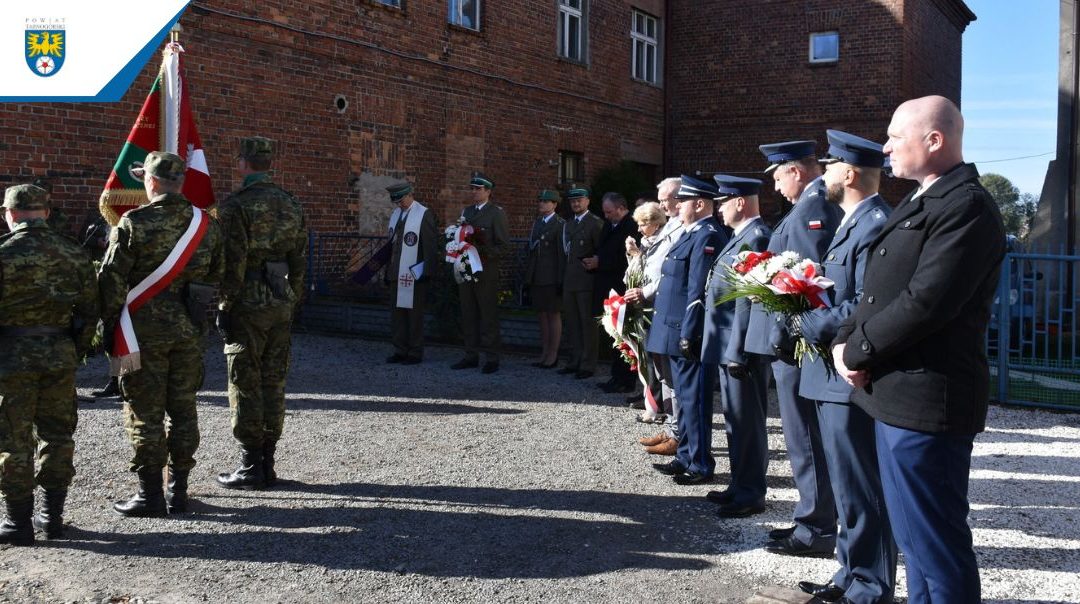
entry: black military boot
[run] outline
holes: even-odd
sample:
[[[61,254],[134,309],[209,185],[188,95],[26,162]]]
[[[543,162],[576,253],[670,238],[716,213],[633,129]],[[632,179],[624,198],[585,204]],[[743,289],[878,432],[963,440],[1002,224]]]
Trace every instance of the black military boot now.
[[[0,526],[0,544],[6,544],[20,546],[32,545],[34,540],[32,520],[33,508],[33,495],[28,498],[16,501],[5,499],[7,518]]]
[[[127,501],[117,503],[113,505],[115,511],[122,515],[130,517],[164,517],[166,513],[166,504],[164,496],[161,467],[150,467],[141,469],[137,473],[139,481],[139,491]]]
[[[265,486],[270,487],[276,485],[277,477],[274,464],[275,464],[276,442],[265,441],[262,448],[262,453],[263,457],[262,462]]]
[[[91,392],[91,396],[95,398],[109,398],[118,397],[121,395],[118,382],[118,377],[113,376],[105,387]]]
[[[263,460],[263,451],[261,447],[250,449],[241,446],[240,463],[236,470],[231,473],[220,473],[216,481],[224,488],[250,490],[264,488],[265,482]]]
[[[170,476],[165,497],[167,506],[167,510],[169,514],[177,514],[187,512],[188,498],[188,479],[190,470],[182,470],[170,469]]]
[[[47,539],[58,539],[64,537],[63,514],[67,493],[66,489],[44,490],[44,496],[41,511],[32,518],[34,529],[45,534]]]

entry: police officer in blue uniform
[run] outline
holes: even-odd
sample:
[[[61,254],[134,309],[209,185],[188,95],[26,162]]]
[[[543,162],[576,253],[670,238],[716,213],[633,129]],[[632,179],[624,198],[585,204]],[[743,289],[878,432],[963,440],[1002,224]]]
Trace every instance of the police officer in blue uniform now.
[[[774,553],[792,555],[831,556],[834,548],[836,529],[836,512],[819,430],[816,404],[798,395],[800,371],[791,358],[773,360],[771,364],[776,386],[785,441],[799,500],[793,512],[794,526],[770,531],[766,550]],[[792,210],[776,225],[767,250],[778,254],[784,251],[792,251],[816,262],[820,260],[832,239],[840,220],[840,209],[826,200],[821,168],[817,161],[814,141],[794,141],[759,146],[760,150],[771,164],[765,173],[772,173],[776,190],[794,203]],[[775,356],[778,326],[785,318],[767,314],[759,304],[753,304],[744,349],[754,353]]]
[[[707,308],[717,310],[708,314],[703,347],[703,361],[718,363],[731,473],[730,485],[724,491],[712,491],[705,497],[720,506],[716,513],[721,517],[744,517],[764,511],[768,454],[766,425],[767,407],[768,357],[746,351],[744,344],[750,316],[750,300],[743,298],[717,305],[716,301],[726,290],[725,271],[732,266],[737,255],[744,250],[760,252],[766,250],[772,231],[759,216],[759,191],[763,181],[721,174],[713,176],[718,189],[717,210],[724,225],[733,230],[733,235],[721,251],[710,275]]]
[[[865,604],[892,603],[895,583],[896,548],[889,525],[877,460],[873,417],[850,402],[852,387],[833,371],[827,371],[823,359],[803,359],[799,394],[817,405],[820,428],[839,519],[835,554],[841,567],[828,583],[799,582],[800,589],[828,602],[841,600]],[[799,326],[805,338],[815,344],[830,345],[844,319],[852,314],[861,297],[868,249],[888,219],[891,209],[878,194],[884,158],[881,145],[846,132],[827,130],[829,146],[824,177],[827,200],[843,209],[844,218],[821,262],[824,273],[835,284],[827,291],[831,304],[830,308],[816,309],[801,316]]]
[[[676,394],[680,404],[678,448],[674,460],[664,464],[652,464],[659,472],[673,476],[676,483],[687,485],[708,482],[713,478],[715,462],[711,453],[713,394],[717,372],[716,361],[706,361],[703,356],[703,339],[707,315],[718,311],[706,304],[707,281],[717,256],[729,238],[714,216],[714,198],[719,195],[715,183],[683,175],[677,194],[679,217],[685,226],[684,233],[669,251],[662,266],[662,276],[654,304],[654,315],[646,344],[647,352],[669,355]]]

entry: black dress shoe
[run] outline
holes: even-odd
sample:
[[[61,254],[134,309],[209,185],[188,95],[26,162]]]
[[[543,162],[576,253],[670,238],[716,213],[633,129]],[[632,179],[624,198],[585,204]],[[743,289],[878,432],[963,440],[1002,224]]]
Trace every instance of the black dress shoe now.
[[[498,371],[499,367],[499,362],[495,361],[490,361],[485,363],[481,369],[481,373],[486,374],[490,374]]]
[[[405,365],[414,365],[419,364],[423,361],[420,357],[407,356],[402,360],[401,359],[400,364]]]
[[[724,518],[743,518],[764,512],[766,508],[764,503],[742,504],[731,502],[726,504],[722,504],[716,512],[717,516]]]
[[[577,371],[574,375],[574,379],[586,379],[592,377],[595,373],[592,371],[580,370],[582,371]]]
[[[827,551],[820,549],[816,549],[795,539],[793,535],[782,539],[769,542],[765,547],[766,551],[775,554],[802,557],[833,558],[834,553],[833,547]]]
[[[614,386],[616,382],[613,378],[603,382],[596,384],[597,387],[606,392],[610,392],[610,388]]]
[[[726,489],[722,491],[709,491],[706,495],[706,499],[710,502],[720,505],[725,505],[731,503],[733,499],[733,496],[729,490]]]
[[[407,357],[398,353],[394,353],[385,359],[385,363],[390,364],[402,363]]]
[[[652,464],[653,468],[662,474],[675,476],[683,474],[686,470],[684,466],[676,461],[665,463],[656,463]]]
[[[542,369],[548,369],[555,368],[559,362],[555,361],[549,364],[540,364],[536,366]]]
[[[783,528],[774,529],[770,530],[767,534],[769,540],[774,541],[783,539],[793,535],[796,529],[795,525]]]
[[[694,472],[685,472],[685,473],[673,476],[673,482],[680,485],[691,485],[702,484],[710,482],[713,480],[713,475]]]
[[[575,367],[566,366],[560,369],[555,372],[561,375],[565,375],[576,374],[579,370]]]
[[[451,365],[450,368],[454,370],[460,370],[470,368],[475,368],[479,366],[479,359],[474,357],[475,358],[470,358],[466,357]]]
[[[640,394],[625,398],[629,408],[632,409],[645,410],[644,396]]]
[[[107,398],[118,397],[121,395],[118,383],[118,377],[111,377],[108,383],[101,389],[92,391],[90,395],[95,398]]]
[[[632,392],[635,386],[633,382],[614,382],[610,381],[598,385],[599,388],[606,393],[623,393]]]
[[[800,581],[798,584],[799,589],[806,593],[826,602],[836,602],[844,596],[845,590],[831,582],[824,584],[820,584],[808,581]]]
[[[535,362],[531,363],[531,366],[534,367],[538,368],[542,368],[546,366],[546,364],[541,361],[537,361],[539,362]]]

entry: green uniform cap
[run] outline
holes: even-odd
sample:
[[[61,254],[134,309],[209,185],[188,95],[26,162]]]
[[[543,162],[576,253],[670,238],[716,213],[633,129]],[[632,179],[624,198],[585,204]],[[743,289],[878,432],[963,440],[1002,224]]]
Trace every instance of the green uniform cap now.
[[[477,186],[489,189],[493,189],[495,185],[493,181],[480,172],[474,172],[470,182],[470,186]]]
[[[560,196],[556,191],[550,190],[545,189],[540,192],[538,196],[538,201],[550,201],[556,203],[560,202]]]
[[[142,178],[146,172],[160,180],[176,181],[184,176],[186,169],[186,162],[177,155],[162,151],[155,151],[148,153],[141,168],[132,168],[131,173],[137,177]]]
[[[7,209],[27,211],[44,210],[50,209],[47,191],[39,186],[27,184],[8,187],[5,191],[3,207]]]
[[[264,137],[254,136],[256,137],[246,137],[241,139],[239,149],[239,156],[248,159],[259,157],[264,158],[271,158],[273,155],[273,141]]]
[[[567,194],[567,198],[589,197],[589,189],[582,187],[576,187],[570,189]]]
[[[392,202],[396,203],[414,191],[411,183],[406,182],[404,183],[396,184],[386,188]]]

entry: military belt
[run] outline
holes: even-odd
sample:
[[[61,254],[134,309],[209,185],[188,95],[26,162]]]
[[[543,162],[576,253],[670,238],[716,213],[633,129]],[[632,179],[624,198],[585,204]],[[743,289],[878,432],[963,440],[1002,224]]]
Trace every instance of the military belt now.
[[[246,268],[244,275],[245,281],[258,281],[264,279],[265,273],[265,267],[266,263],[277,262],[284,262],[287,260],[281,259],[269,259],[259,264],[257,268]]]
[[[53,336],[61,335],[70,336],[70,328],[66,327],[48,326],[0,326],[0,336],[11,337]]]

